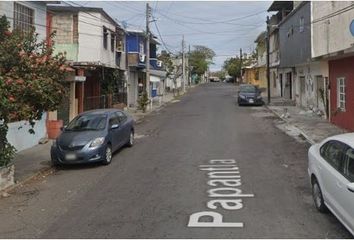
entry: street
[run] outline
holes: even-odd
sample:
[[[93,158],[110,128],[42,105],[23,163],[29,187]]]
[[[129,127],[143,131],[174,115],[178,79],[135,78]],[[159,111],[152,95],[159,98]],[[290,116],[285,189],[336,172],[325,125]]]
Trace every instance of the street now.
[[[96,165],[64,167],[46,176],[32,181],[12,192],[10,197],[0,199],[0,238],[6,238],[349,238],[353,237],[331,213],[321,214],[314,208],[307,171],[307,152],[309,145],[287,135],[275,126],[278,119],[264,107],[239,107],[236,103],[236,86],[225,83],[208,83],[197,87],[159,111],[147,117],[136,126],[136,144],[131,148],[124,148],[114,155],[111,166]],[[210,190],[218,188],[207,183],[212,179],[211,170],[202,169],[222,164],[230,165],[239,171],[238,176],[239,182],[235,196],[213,197]],[[222,221],[226,223],[243,223],[238,227],[212,226],[210,217],[199,218],[200,222],[210,222],[207,227],[196,227],[191,224],[190,215],[200,212],[213,212],[223,216]],[[207,202],[219,199],[238,200],[238,209],[225,210],[218,203],[216,209],[211,209]]]

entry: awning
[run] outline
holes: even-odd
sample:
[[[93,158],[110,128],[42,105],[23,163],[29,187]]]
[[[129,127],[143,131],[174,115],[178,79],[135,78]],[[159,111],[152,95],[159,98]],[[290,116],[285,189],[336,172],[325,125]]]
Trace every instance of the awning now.
[[[166,71],[165,71],[150,69],[150,74],[151,76],[164,77],[162,78],[166,77],[167,74]]]

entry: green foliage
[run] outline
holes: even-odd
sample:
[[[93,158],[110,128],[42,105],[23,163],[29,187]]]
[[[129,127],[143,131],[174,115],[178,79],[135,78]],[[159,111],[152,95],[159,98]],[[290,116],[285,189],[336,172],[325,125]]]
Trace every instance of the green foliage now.
[[[147,106],[150,102],[149,97],[148,99],[148,95],[146,91],[145,90],[139,98],[138,101],[139,110],[142,110],[145,114]]]
[[[167,74],[166,73],[166,77],[168,77],[174,73],[174,68],[171,55],[165,51],[162,51],[160,55],[156,58],[159,58],[157,59],[163,62],[163,67]]]
[[[111,70],[105,69],[103,73],[102,73],[104,77],[102,79],[101,84],[102,92],[105,94],[111,94],[119,92],[119,90],[124,84],[124,80],[123,82],[124,77],[122,73],[122,72],[117,69],[113,69]]]
[[[198,45],[196,45],[195,47],[194,45],[194,50],[190,52],[189,58],[189,62],[192,67],[192,74],[196,74],[201,75],[205,73],[208,69],[208,66],[212,64],[212,60],[215,55],[215,52],[211,49],[207,47]]]
[[[230,58],[226,60],[225,61],[223,67],[224,70],[228,72],[229,75],[235,77],[235,78],[240,76],[241,72],[241,60],[239,56],[234,57],[236,58]],[[257,57],[257,53],[255,52],[254,52],[250,55],[244,54],[242,60],[242,67],[247,66],[251,64],[256,61]]]
[[[0,167],[3,166],[7,166],[11,161],[12,160],[15,153],[15,148],[5,140],[6,141],[0,141]],[[0,139],[6,139],[6,136],[8,129],[7,125],[0,124]]]
[[[72,70],[64,64],[66,60],[63,54],[52,56],[53,50],[49,44],[55,35],[51,35],[49,41],[43,41],[39,42],[37,39],[38,35],[33,31],[27,34],[17,31],[9,32],[9,24],[5,16],[0,18],[0,121],[1,119],[0,127],[2,132],[0,136],[0,158],[6,165],[12,157],[14,152],[12,147],[6,140],[7,124],[12,121],[28,120],[31,126],[30,133],[34,133],[33,128],[36,120],[40,120],[43,112],[56,110],[57,106],[62,101],[65,90],[60,81],[64,81],[68,70]]]

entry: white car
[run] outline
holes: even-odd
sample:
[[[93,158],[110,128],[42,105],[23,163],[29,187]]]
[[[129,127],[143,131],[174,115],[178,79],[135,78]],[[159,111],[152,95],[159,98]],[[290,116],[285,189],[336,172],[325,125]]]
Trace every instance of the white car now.
[[[349,133],[330,137],[318,144],[312,145],[308,152],[308,172],[311,180],[313,197],[316,208],[321,212],[325,212],[328,208],[354,236],[354,133]]]

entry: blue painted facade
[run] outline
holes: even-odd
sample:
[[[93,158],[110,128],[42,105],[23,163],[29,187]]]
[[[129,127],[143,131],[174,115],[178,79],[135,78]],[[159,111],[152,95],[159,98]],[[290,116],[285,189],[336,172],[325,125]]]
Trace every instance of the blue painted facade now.
[[[126,36],[126,50],[128,54],[131,53],[140,53],[143,51],[145,55],[146,53],[146,42],[145,37],[142,33],[134,32],[128,32]],[[153,69],[158,70],[162,70],[160,69],[162,68],[157,65],[157,44],[154,42],[150,42],[150,64],[152,68]],[[143,62],[139,62],[138,65],[139,68],[145,68],[145,63]],[[141,46],[143,46],[143,50],[142,51]]]

